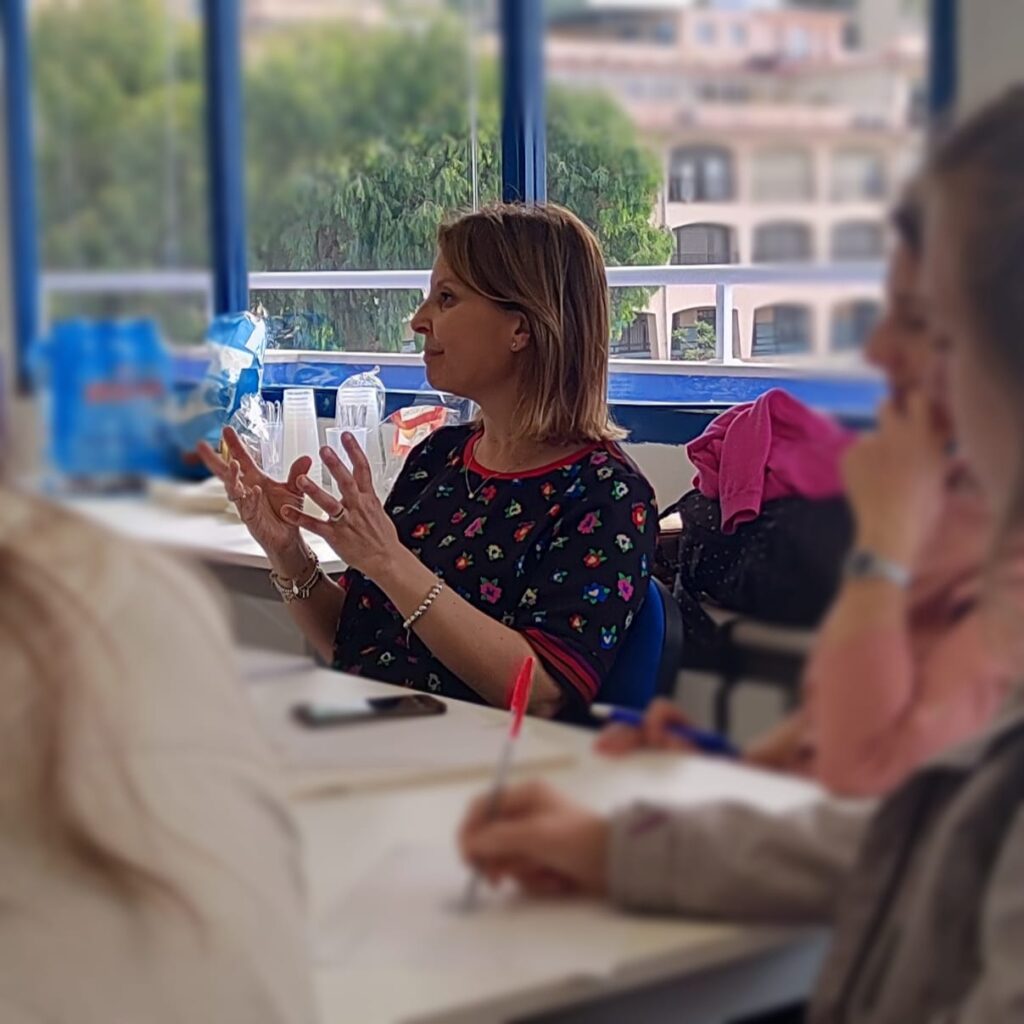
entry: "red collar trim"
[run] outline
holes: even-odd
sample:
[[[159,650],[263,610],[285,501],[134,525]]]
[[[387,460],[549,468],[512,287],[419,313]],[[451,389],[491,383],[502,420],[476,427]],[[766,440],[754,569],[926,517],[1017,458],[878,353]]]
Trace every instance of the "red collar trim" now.
[[[482,435],[482,431],[477,430],[467,441],[463,451],[463,463],[471,471],[481,476],[493,479],[520,479],[538,477],[569,466],[583,459],[602,446],[600,442],[595,442],[571,454],[542,467],[521,472],[494,472],[476,461],[475,454],[476,445]]]

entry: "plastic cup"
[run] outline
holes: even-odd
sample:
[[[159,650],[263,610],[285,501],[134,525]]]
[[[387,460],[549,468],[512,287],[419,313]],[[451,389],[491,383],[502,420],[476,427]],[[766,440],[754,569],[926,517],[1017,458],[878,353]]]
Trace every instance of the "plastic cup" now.
[[[276,480],[281,480],[285,479],[283,440],[284,436],[284,428],[282,422],[267,423],[268,438],[260,438],[260,451],[262,468],[267,475]]]
[[[326,431],[326,443],[339,457],[347,469],[352,470],[352,463],[342,441],[343,434],[348,433],[353,436],[364,454],[368,454],[368,446],[370,434],[368,428],[353,428],[329,427]],[[330,473],[326,473],[329,489],[335,497],[340,497],[340,491],[336,482]]]

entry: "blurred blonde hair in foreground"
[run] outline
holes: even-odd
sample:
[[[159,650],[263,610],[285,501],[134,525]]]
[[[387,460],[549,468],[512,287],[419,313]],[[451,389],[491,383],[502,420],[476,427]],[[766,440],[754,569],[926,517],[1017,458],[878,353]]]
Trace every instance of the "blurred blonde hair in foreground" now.
[[[152,552],[115,538],[72,514],[11,488],[0,473],[0,1010],[2,1020],[41,1019],[100,1024],[121,1021],[305,1022],[313,1019],[304,952],[303,896],[296,840],[237,680],[231,644],[217,600],[186,571]]]

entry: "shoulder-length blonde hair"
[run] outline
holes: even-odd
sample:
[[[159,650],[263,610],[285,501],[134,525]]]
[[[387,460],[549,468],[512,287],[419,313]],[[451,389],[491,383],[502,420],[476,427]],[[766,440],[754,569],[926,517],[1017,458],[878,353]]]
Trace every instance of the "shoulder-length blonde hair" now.
[[[493,204],[442,225],[438,233],[438,249],[453,272],[466,286],[500,306],[520,312],[527,320],[532,342],[522,354],[517,413],[523,436],[541,442],[561,444],[619,439],[625,435],[611,420],[607,400],[609,345],[609,295],[601,249],[592,232],[574,214],[557,205]]]

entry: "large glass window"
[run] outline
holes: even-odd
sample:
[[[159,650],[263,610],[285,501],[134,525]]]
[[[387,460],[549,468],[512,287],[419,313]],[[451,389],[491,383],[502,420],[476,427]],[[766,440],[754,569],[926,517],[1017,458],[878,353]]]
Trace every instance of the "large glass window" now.
[[[804,351],[828,352],[830,339],[813,337],[818,323],[828,324],[834,290],[801,280],[801,264],[833,254],[829,215],[834,150],[824,149],[827,139],[857,139],[857,146],[840,141],[835,148],[877,149],[887,157],[912,148],[914,135],[906,107],[925,68],[913,57],[897,65],[876,60],[860,89],[861,73],[844,64],[844,40],[851,21],[857,21],[864,43],[861,56],[873,60],[893,41],[858,0],[813,16],[785,5],[759,5],[756,12],[731,3],[729,14],[690,4],[661,8],[549,0],[546,57],[552,122],[548,134],[550,198],[575,206],[570,184],[585,194],[584,219],[596,226],[612,266],[673,262],[681,268],[679,282],[634,291],[637,299],[613,327],[613,339],[642,311],[653,314],[651,353],[679,358],[697,325],[674,322],[676,312],[714,306],[715,284],[688,282],[682,274],[686,267],[764,260],[791,264],[793,281],[753,281],[729,285],[743,331],[742,352],[751,359],[754,310],[787,302],[807,309]],[[565,154],[584,142],[595,159],[583,173],[563,177]],[[681,217],[678,203],[729,203],[708,216]],[[675,60],[651,47],[655,22],[680,51]],[[572,93],[589,116],[563,117],[563,98]],[[716,24],[716,46],[700,42],[701,22]],[[660,89],[629,89],[628,83],[646,80],[657,73]],[[766,217],[762,204],[786,204],[791,210]],[[671,230],[668,248],[662,253],[653,236]],[[638,172],[648,166],[646,154],[655,156],[656,178]],[[630,291],[616,289],[616,304]]]
[[[293,3],[246,0],[244,37],[250,271],[315,271],[428,269],[433,261],[437,225],[444,215],[499,196],[498,108],[495,60],[480,46],[486,12],[477,1],[454,8],[409,0],[388,6],[347,2]],[[407,323],[421,297],[415,290],[360,290],[259,292],[254,297],[277,322],[315,324],[316,347],[354,351],[404,351],[413,343]]]
[[[73,3],[34,3],[29,7],[33,74],[41,263],[49,283],[73,271],[77,281],[48,290],[43,297],[44,313],[52,319],[80,315],[95,317],[153,316],[167,339],[183,344],[200,342],[205,332],[208,309],[208,282],[202,273],[209,265],[206,162],[203,129],[202,31],[195,8],[172,0],[79,0]],[[99,288],[82,281],[80,273],[104,272],[105,280]],[[149,280],[140,284],[139,272],[145,272]]]
[[[684,146],[672,151],[669,184],[669,200],[673,202],[725,202],[735,198],[733,159],[731,152],[723,147]]]
[[[701,5],[658,9],[549,0],[546,38],[548,197],[573,209],[597,233],[610,268],[679,264],[678,270],[622,278],[612,294],[612,345],[621,354],[692,358],[683,347],[708,341],[710,321],[676,322],[678,312],[712,309],[727,286],[743,329],[742,354],[779,356],[777,318],[788,336],[786,305],[807,311],[805,335],[831,323],[838,290],[802,278],[799,263],[819,257],[876,261],[882,253],[881,211],[850,210],[834,228],[829,202],[885,199],[920,141],[911,106],[922,93],[923,63],[908,44],[898,62],[875,60],[892,42],[859,0],[814,15],[813,38],[801,39],[808,17],[786,5],[709,12]],[[425,270],[431,264],[437,223],[444,215],[499,196],[499,29],[495,0],[242,0],[249,270],[257,272]],[[53,315],[154,315],[174,342],[199,341],[210,315],[202,32],[199,0],[31,0],[43,251],[47,271],[46,309]],[[416,351],[408,317],[421,296],[417,287],[384,288],[373,282],[334,291],[311,279],[307,288],[253,291],[279,347],[360,353]],[[687,279],[689,266],[735,263],[790,262],[791,281],[764,267],[745,268],[719,283],[703,272]],[[857,21],[865,79],[861,68],[835,67],[850,20]],[[716,48],[695,64],[683,51],[699,49],[696,25],[705,19],[716,26]],[[678,202],[728,203],[726,210],[681,212]],[[836,336],[810,340],[811,351],[827,352]],[[855,294],[872,293],[868,270]],[[78,278],[104,271],[102,286]],[[763,203],[790,204],[784,212],[764,210]],[[808,47],[816,60],[791,59]]]

